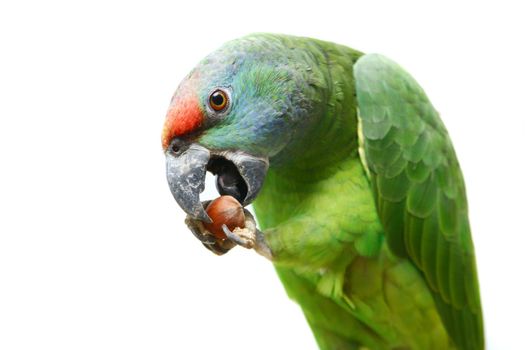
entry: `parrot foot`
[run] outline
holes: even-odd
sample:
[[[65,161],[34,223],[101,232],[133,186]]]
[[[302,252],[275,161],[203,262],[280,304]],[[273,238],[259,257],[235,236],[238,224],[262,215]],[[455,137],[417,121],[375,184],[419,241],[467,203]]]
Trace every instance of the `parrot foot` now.
[[[223,223],[222,229],[226,236],[232,241],[239,245],[249,249],[253,248],[255,245],[256,236],[253,232],[246,228],[240,228],[238,227],[233,230],[233,232],[229,230],[229,228]]]
[[[197,239],[199,239],[204,246],[208,249],[214,253],[218,255],[222,255],[226,253],[236,245],[233,241],[227,239],[223,240],[217,238],[210,232],[206,229],[201,221],[192,219],[187,215],[185,222],[187,226]]]
[[[197,239],[199,239],[204,246],[215,254],[220,255],[224,254],[237,245],[239,245],[248,249],[253,249],[258,253],[272,261],[272,254],[270,249],[265,242],[264,235],[261,231],[257,229],[255,220],[253,216],[248,210],[244,209],[245,217],[245,228],[235,228],[232,233],[224,224],[222,228],[227,238],[223,239],[218,238],[206,229],[201,221],[194,219],[189,216],[186,217],[185,222],[187,226]],[[207,201],[202,203],[205,209],[211,201]]]
[[[264,235],[261,231],[257,229],[255,219],[249,211],[245,209],[244,211],[246,220],[244,229],[237,227],[232,231],[225,225],[221,225],[224,233],[228,239],[236,244],[248,249],[254,249],[256,252],[272,261],[272,253],[265,240]]]

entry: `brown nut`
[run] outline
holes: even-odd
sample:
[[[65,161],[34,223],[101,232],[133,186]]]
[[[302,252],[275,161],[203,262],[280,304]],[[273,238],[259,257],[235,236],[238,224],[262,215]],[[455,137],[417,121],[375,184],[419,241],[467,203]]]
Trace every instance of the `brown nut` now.
[[[226,239],[226,236],[221,228],[224,223],[232,232],[236,227],[245,228],[245,218],[243,206],[233,197],[228,195],[219,197],[214,200],[207,206],[206,211],[209,216],[213,221],[212,223],[203,223],[205,228],[217,238],[222,239]]]

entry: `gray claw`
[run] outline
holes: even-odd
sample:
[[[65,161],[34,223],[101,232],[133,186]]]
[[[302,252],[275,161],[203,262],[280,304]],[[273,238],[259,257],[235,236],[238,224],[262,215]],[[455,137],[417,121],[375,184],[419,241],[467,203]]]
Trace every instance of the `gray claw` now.
[[[222,255],[226,253],[232,248],[236,245],[232,243],[234,242],[227,243],[230,241],[225,241],[221,243],[220,241],[215,242],[217,243],[211,244],[207,244],[203,242],[203,245],[208,249],[217,255]]]
[[[225,225],[222,226],[223,231],[228,238],[228,240],[246,248],[249,249],[253,248],[256,252],[272,261],[273,257],[271,250],[268,246],[264,237],[264,235],[258,228],[257,230],[255,219],[249,211],[245,209],[244,211],[246,220],[245,221],[245,229],[236,228],[233,232]]]
[[[200,220],[196,220],[188,215],[185,220],[186,224],[195,237],[200,240],[205,247],[214,253],[218,255],[223,255],[235,246],[235,243],[228,240],[222,240],[218,239],[211,233],[207,231],[203,224]],[[211,201],[206,201],[202,203],[205,209]]]
[[[235,233],[229,230],[229,229],[224,223],[222,226],[223,231],[227,237],[229,239],[235,243],[248,249],[249,249],[253,248],[254,244],[253,240],[246,239]]]
[[[185,221],[186,224],[195,237],[200,240],[203,244],[214,244],[218,241],[217,240],[211,233],[205,234],[202,232],[208,232],[203,226],[201,222],[199,221],[194,220],[189,217],[187,217]]]

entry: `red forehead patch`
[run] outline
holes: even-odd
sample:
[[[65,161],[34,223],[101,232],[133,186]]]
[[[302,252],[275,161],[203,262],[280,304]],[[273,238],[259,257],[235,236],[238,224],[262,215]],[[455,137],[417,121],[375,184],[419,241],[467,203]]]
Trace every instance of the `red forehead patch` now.
[[[200,108],[198,98],[193,94],[186,94],[175,98],[170,107],[167,114],[162,133],[162,143],[163,149],[166,149],[173,138],[185,135],[194,131],[202,125],[204,118],[203,114]]]

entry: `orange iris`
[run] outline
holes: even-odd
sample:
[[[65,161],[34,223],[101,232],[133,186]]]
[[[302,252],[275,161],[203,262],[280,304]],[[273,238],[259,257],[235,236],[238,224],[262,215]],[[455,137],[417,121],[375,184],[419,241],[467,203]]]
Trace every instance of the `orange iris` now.
[[[210,106],[213,110],[217,111],[221,111],[226,108],[226,107],[228,103],[228,97],[226,93],[224,91],[220,90],[216,90],[210,95],[209,102]]]

